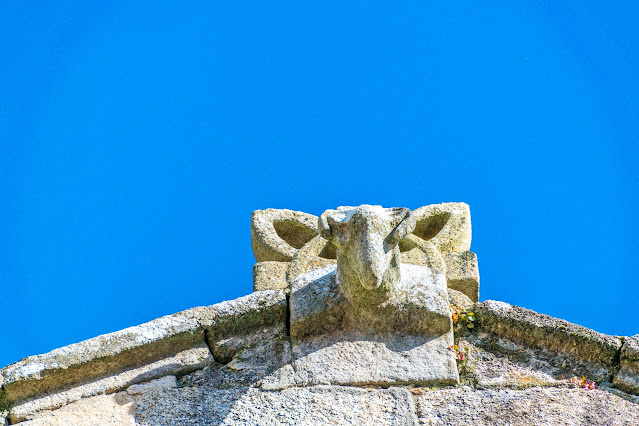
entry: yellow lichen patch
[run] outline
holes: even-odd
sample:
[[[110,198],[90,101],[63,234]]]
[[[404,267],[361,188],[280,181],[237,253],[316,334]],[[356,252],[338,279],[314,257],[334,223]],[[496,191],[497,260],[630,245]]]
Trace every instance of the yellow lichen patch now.
[[[512,372],[508,375],[508,379],[522,387],[539,386],[547,385],[547,382],[539,379],[539,378],[533,375],[522,372],[515,371],[517,372]]]

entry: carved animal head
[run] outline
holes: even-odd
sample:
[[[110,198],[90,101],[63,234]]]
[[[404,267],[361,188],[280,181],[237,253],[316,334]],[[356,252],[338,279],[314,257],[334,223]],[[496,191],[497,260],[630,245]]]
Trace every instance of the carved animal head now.
[[[408,208],[384,208],[380,206],[363,205],[358,207],[340,207],[335,210],[327,210],[319,217],[319,225],[320,235],[334,244],[337,250],[338,272],[349,285],[356,281],[366,290],[374,290],[384,285],[390,289],[400,280],[398,242],[413,231],[415,227],[415,219]]]

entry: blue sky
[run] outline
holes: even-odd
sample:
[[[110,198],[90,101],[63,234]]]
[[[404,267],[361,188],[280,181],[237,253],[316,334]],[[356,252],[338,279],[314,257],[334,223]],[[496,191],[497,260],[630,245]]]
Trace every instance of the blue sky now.
[[[446,201],[466,201],[471,207],[474,251],[479,255],[482,299],[499,299],[612,334],[639,334],[639,289],[636,275],[639,201],[637,166],[639,133],[639,8],[636,2],[320,2],[173,3],[112,1],[100,4],[4,2],[0,8],[0,248],[0,319],[0,365],[195,306],[212,304],[251,293],[250,213],[257,208],[286,208],[319,214],[325,209],[366,203],[413,208]]]

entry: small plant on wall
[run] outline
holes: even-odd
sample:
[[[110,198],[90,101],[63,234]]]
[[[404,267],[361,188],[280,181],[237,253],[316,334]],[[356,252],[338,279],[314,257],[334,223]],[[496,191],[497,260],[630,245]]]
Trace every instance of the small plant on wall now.
[[[584,376],[580,378],[576,376],[574,376],[566,380],[570,383],[576,386],[587,390],[591,390],[596,389],[597,385],[595,381],[589,380]]]
[[[465,328],[472,330],[475,326],[475,313],[469,308],[464,309],[452,304],[450,306],[452,314],[452,318],[454,326],[454,330],[456,333],[461,331]]]
[[[458,364],[459,365],[463,365],[467,359],[468,355],[468,348],[461,348],[456,344],[448,347],[448,350],[455,352],[456,360]]]

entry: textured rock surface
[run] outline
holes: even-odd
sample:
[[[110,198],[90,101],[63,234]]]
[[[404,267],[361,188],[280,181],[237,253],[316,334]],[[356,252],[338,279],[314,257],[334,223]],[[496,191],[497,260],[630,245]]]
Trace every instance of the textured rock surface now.
[[[371,337],[341,333],[337,333],[300,342],[293,346],[293,366],[295,383],[302,386],[318,384],[371,385],[458,383],[458,373],[453,354],[446,348],[452,344],[452,333],[434,338],[392,335]]]
[[[218,363],[207,368],[182,377],[179,382],[181,386],[203,386],[221,389],[263,385],[266,389],[275,388],[280,389],[288,386],[293,383],[282,376],[280,369],[291,362],[291,350],[284,326],[275,326],[262,329],[248,335],[236,336],[211,343],[213,353]]]
[[[548,350],[582,362],[584,367],[593,371],[601,369],[596,379],[601,381],[606,380],[616,371],[616,362],[621,344],[620,339],[614,336],[609,336],[575,324],[502,302],[490,301],[477,303],[475,310],[479,321],[479,326],[482,331],[519,343],[532,348],[538,348]],[[585,364],[592,364],[587,368]]]
[[[291,263],[287,273],[287,281],[290,283],[298,276],[304,273],[327,267],[327,266],[336,265],[336,256],[335,247],[329,242],[322,237],[318,235],[298,251]]]
[[[448,295],[449,303],[459,308],[464,309],[470,308],[474,306],[473,302],[468,296],[461,292],[453,289],[448,288]]]
[[[289,284],[298,275],[336,263],[336,246],[342,246],[343,257],[354,256],[350,261],[355,266],[370,265],[381,262],[362,262],[364,257],[354,255],[375,252],[367,249],[377,245],[388,245],[385,250],[378,250],[379,254],[386,253],[379,258],[396,258],[403,263],[425,266],[434,271],[446,273],[449,286],[465,293],[476,302],[478,298],[479,278],[476,255],[468,251],[471,239],[470,210],[465,203],[443,203],[419,208],[408,216],[407,226],[399,226],[392,235],[400,239],[389,245],[392,239],[379,239],[378,244],[372,244],[375,234],[390,234],[396,224],[390,213],[408,211],[402,208],[384,209],[378,206],[341,207],[336,210],[327,210],[320,218],[301,212],[273,209],[254,211],[252,218],[252,244],[257,262],[278,261],[289,263],[286,279]],[[283,289],[282,274],[283,267],[264,264],[254,268],[254,290]],[[357,215],[371,219],[367,224],[345,226],[344,222],[349,222]],[[356,281],[366,281],[370,273],[363,273],[366,269],[359,268],[359,273],[351,274]],[[357,228],[367,230],[367,238],[357,238]],[[333,238],[330,226],[335,227],[341,237]],[[353,241],[362,243],[358,250],[353,250]],[[392,279],[393,273],[384,273],[385,280]],[[398,243],[399,254],[391,246]],[[414,224],[413,234],[406,234]],[[328,220],[328,216],[332,217],[332,226]],[[324,237],[317,235],[320,230]],[[387,272],[393,272],[392,266]]]
[[[448,253],[445,255],[447,284],[450,289],[457,290],[467,295],[473,302],[477,302],[479,298],[479,273],[477,257],[475,253],[468,251],[458,253]]]
[[[330,332],[342,328],[344,321],[346,300],[340,291],[336,279],[336,264],[302,274],[292,281],[290,296],[290,332],[292,338],[297,339],[310,335]]]
[[[282,424],[339,424],[412,425],[416,424],[439,425],[469,424],[476,425],[513,425],[517,424],[552,425],[639,425],[639,406],[636,401],[625,399],[607,390],[586,390],[574,388],[485,389],[480,390],[464,387],[435,390],[395,388],[379,389],[327,386],[288,389],[278,392],[265,392],[255,388],[238,388],[222,390],[204,386],[156,389],[132,396],[124,392],[87,398],[51,412],[41,413],[38,418],[22,423],[26,426],[98,425],[226,425],[249,424],[263,425]]]
[[[399,242],[400,251],[400,257],[402,263],[425,266],[437,272],[446,273],[446,265],[444,256],[440,253],[435,244],[431,241],[426,241],[414,235],[409,235]]]
[[[318,226],[317,217],[306,213],[282,209],[254,210],[251,219],[251,234],[253,251],[256,261],[291,261],[298,249],[318,234]]]
[[[265,262],[259,262],[253,265],[253,291],[274,290],[285,290],[289,286],[286,278],[290,262],[283,262],[267,261]]]
[[[639,424],[639,405],[623,399],[604,390],[562,389],[537,387],[523,390],[504,389],[494,390],[475,390],[465,387],[426,392],[418,397],[417,407],[420,423],[430,425],[450,425],[463,424],[479,426],[486,425],[632,425]]]
[[[136,368],[98,379],[98,380],[25,401],[14,405],[11,410],[11,418],[14,422],[32,418],[42,411],[54,409],[84,398],[104,393],[109,393],[124,389],[128,386],[169,375],[176,374],[186,374],[203,368],[212,363],[213,359],[206,344],[203,343],[199,346],[179,353],[173,356]]]
[[[573,376],[584,377],[600,382],[609,380],[608,371],[564,355],[539,349],[535,349],[520,345],[508,340],[500,339],[484,333],[468,335],[460,341],[459,345],[463,350],[467,350],[467,358],[462,371],[464,382],[476,385],[481,388],[524,388],[532,386],[553,386],[564,387],[569,386],[567,379]]]
[[[290,304],[290,320],[291,336],[296,339],[315,334],[329,332],[337,329],[356,330],[373,334],[395,332],[402,334],[411,334],[435,336],[447,333],[451,326],[450,312],[445,278],[443,274],[437,274],[428,268],[415,265],[400,265],[401,273],[401,282],[397,287],[403,289],[385,303],[381,304],[348,301],[340,290],[335,267],[331,266],[303,274],[296,278],[291,285]]]
[[[462,252],[469,250],[470,248],[472,233],[470,217],[470,207],[465,203],[442,203],[422,207],[413,211],[416,222],[416,226],[413,234],[425,240],[431,240],[436,246],[441,253]]]
[[[284,292],[270,290],[266,291],[256,292],[249,295],[203,308],[192,308],[202,326],[207,330],[209,340],[235,334],[244,334],[256,329],[269,325],[282,324],[286,322],[287,301]]]
[[[197,345],[204,342],[203,330],[194,314],[193,309],[157,319],[148,323],[118,331],[54,350],[46,354],[33,356],[0,370],[4,380],[4,389],[10,402],[14,402],[70,385],[84,382],[130,368],[148,364]]]
[[[384,208],[380,206],[362,205],[358,207],[339,207],[335,210],[326,210],[320,217],[319,222],[320,234],[337,248],[337,265],[341,291],[351,303],[358,304],[362,301],[369,303],[374,299],[378,304],[392,297],[401,281],[399,268],[400,260],[399,241],[409,235],[415,227],[415,219],[408,208]]]
[[[118,331],[54,350],[46,354],[29,357],[0,370],[0,379],[7,402],[15,406],[40,395],[54,394],[59,390],[98,380],[109,381],[111,376],[167,358],[191,348],[205,346],[204,331],[212,338],[233,334],[242,334],[263,326],[275,324],[285,324],[287,304],[284,292],[262,291],[230,301],[206,307],[199,307],[157,319],[148,323]]]
[[[256,425],[271,425],[280,424],[301,425],[305,424],[334,425],[374,424],[379,425],[412,425],[416,423],[413,398],[406,389],[366,389],[323,386],[310,388],[293,388],[278,392],[266,392],[253,388],[243,388],[228,390],[217,390],[199,387],[188,387],[147,393],[136,403],[135,417],[139,425],[200,425],[204,424],[225,425],[247,424]]]
[[[159,389],[173,388],[177,387],[177,380],[176,376],[170,375],[157,379],[156,379],[146,383],[133,385],[126,389],[129,395],[137,395],[154,390]]]
[[[613,382],[615,386],[627,392],[639,395],[639,334],[626,339],[621,352],[620,363],[621,367]]]
[[[421,424],[606,424],[636,424],[639,420],[639,398],[611,387],[612,383],[600,383],[597,390],[577,389],[565,379],[572,375],[584,375],[599,382],[616,373],[620,362],[613,360],[612,368],[604,366],[591,352],[600,353],[601,343],[615,341],[614,337],[596,334],[595,338],[577,341],[582,357],[577,356],[575,350],[558,350],[552,333],[567,333],[561,326],[577,331],[562,321],[499,302],[484,303],[482,309],[511,311],[508,321],[515,321],[524,331],[538,326],[551,335],[547,340],[531,346],[530,340],[518,338],[521,332],[485,324],[483,317],[474,329],[457,328],[459,345],[468,358],[458,364],[454,361],[455,353],[447,348],[452,342],[451,334],[437,344],[437,350],[422,351],[424,346],[435,342],[395,334],[371,337],[339,332],[295,341],[291,348],[285,322],[270,315],[281,300],[277,292],[264,292],[237,303],[227,303],[209,310],[208,315],[193,313],[202,328],[219,324],[224,333],[207,333],[211,353],[202,345],[150,364],[12,406],[13,423],[26,418],[25,425],[63,425],[110,424],[127,425],[207,424],[416,424],[418,415]],[[639,336],[627,338],[621,351],[621,370],[615,377],[615,386],[627,390],[617,378],[636,384],[635,366]],[[459,366],[463,386],[440,389],[420,386],[432,386],[429,376],[456,375]],[[258,327],[261,321],[245,318],[251,313],[263,312],[272,324]],[[370,389],[379,385],[396,387],[388,389]],[[230,318],[236,321],[236,328],[229,328]],[[448,372],[432,372],[447,365]]]
[[[100,395],[80,400],[72,403],[54,411],[44,412],[40,413],[35,419],[20,423],[20,425],[27,426],[84,426],[89,425],[112,426],[118,426],[137,425],[134,417],[135,399],[124,391],[116,394],[104,395]]]

